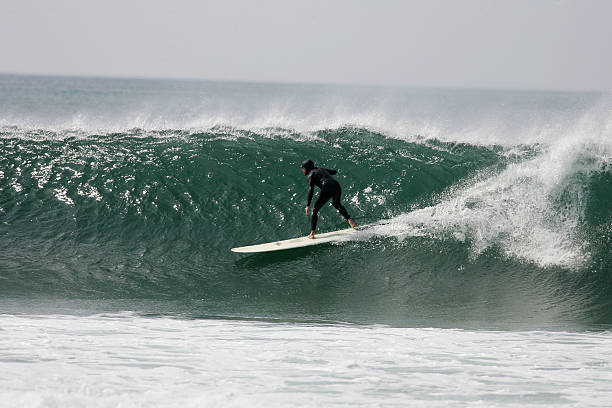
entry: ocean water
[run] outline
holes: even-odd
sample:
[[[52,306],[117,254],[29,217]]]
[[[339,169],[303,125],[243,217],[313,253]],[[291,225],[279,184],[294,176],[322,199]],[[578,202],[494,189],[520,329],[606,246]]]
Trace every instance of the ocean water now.
[[[612,404],[612,98],[606,93],[470,90],[0,75],[0,407],[230,406],[557,406],[600,407]],[[304,214],[307,186],[299,164],[308,157],[321,166],[337,169],[345,206],[359,224],[373,224],[350,241],[282,252],[246,256],[229,252],[234,247],[306,235],[310,226]],[[346,227],[343,220],[331,205],[320,210],[319,232]]]

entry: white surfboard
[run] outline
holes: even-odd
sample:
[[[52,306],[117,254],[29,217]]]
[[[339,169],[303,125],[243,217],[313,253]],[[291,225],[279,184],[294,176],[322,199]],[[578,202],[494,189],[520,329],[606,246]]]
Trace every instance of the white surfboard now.
[[[255,253],[277,251],[281,250],[311,246],[325,243],[342,241],[350,239],[351,235],[356,234],[356,229],[349,228],[347,229],[324,233],[315,235],[315,239],[311,239],[307,236],[280,241],[242,247],[232,248],[231,251],[239,253]]]

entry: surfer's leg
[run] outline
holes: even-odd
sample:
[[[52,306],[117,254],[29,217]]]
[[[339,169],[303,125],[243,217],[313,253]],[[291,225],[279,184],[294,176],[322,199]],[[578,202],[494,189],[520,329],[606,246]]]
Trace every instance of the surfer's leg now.
[[[341,195],[341,190],[339,190],[333,195],[332,200],[332,204],[348,222],[350,226],[354,228],[356,224],[351,218],[346,209],[341,203],[340,199]]]
[[[346,209],[341,203],[340,199],[341,195],[341,191],[337,191],[333,196],[332,199],[332,203],[333,207],[337,209],[344,218],[348,220],[350,217]]]
[[[311,218],[311,231],[315,231],[318,219],[318,212],[323,206],[332,196],[324,189],[322,189],[320,194],[318,198],[315,203]]]

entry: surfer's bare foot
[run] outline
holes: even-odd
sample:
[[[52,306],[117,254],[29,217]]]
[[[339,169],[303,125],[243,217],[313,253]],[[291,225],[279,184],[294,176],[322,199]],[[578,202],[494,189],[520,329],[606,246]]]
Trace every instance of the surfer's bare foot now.
[[[351,219],[348,219],[348,221],[349,225],[353,228],[354,228],[358,225]]]
[[[313,239],[315,239],[315,233],[316,232],[312,231],[311,232],[308,237],[308,238]]]

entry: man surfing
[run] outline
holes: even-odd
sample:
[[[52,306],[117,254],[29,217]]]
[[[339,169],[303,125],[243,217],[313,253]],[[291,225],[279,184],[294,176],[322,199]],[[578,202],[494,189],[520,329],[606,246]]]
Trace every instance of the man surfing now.
[[[306,210],[306,216],[309,217],[310,207],[314,192],[314,187],[317,186],[321,188],[321,192],[316,202],[312,212],[311,225],[311,231],[308,238],[314,239],[316,227],[318,219],[318,212],[327,201],[331,198],[332,204],[348,222],[351,227],[355,229],[356,223],[350,217],[347,211],[340,201],[341,193],[341,189],[340,184],[331,176],[338,172],[334,170],[315,167],[312,160],[305,160],[302,164],[301,168],[304,175],[308,177],[308,183],[309,187]]]

